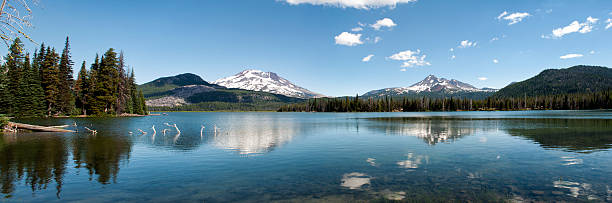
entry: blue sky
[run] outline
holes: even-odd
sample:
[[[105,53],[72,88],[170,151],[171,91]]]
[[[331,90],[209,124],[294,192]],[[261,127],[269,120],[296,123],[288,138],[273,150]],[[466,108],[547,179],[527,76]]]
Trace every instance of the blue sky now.
[[[403,0],[198,0],[161,1],[151,0],[110,1],[42,0],[34,10],[32,38],[61,49],[65,37],[70,35],[76,73],[84,59],[90,64],[95,55],[111,47],[125,51],[128,64],[136,70],[138,82],[143,83],[159,77],[188,72],[198,74],[208,81],[231,75],[248,68],[275,72],[299,85],[316,92],[332,96],[362,94],[371,90],[389,87],[408,86],[432,74],[441,77],[457,79],[481,87],[503,87],[511,82],[524,80],[548,68],[564,68],[579,64],[612,66],[612,28],[606,29],[612,16],[612,1],[583,0],[579,1],[547,0],[477,1]],[[374,55],[368,62],[363,62],[363,57]],[[30,50],[37,45],[26,43]]]

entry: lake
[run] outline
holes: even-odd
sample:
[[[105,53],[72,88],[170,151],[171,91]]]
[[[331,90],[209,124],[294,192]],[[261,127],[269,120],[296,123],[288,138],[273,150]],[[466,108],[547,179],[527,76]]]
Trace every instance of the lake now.
[[[0,135],[0,182],[3,201],[15,202],[84,201],[102,202],[135,201],[167,202],[172,201],[242,202],[280,201],[285,202],[326,201],[330,202],[403,200],[408,201],[443,201],[451,199],[478,201],[612,201],[612,111],[517,111],[509,112],[338,113],[210,112],[169,112],[167,116],[156,116],[125,118],[68,118],[19,120],[27,123],[47,125],[77,124],[78,133],[25,133]],[[83,127],[98,130],[98,135],[91,135]],[[181,133],[164,123],[177,126]]]

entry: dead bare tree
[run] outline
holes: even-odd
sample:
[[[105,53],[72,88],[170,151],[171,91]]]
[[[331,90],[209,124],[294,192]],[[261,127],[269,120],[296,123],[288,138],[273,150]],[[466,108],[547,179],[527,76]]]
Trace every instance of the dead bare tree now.
[[[34,43],[37,43],[27,34],[26,29],[32,27],[31,19],[32,17],[32,11],[30,7],[28,2],[35,5],[38,3],[38,0],[1,0],[0,9],[0,37],[7,47],[8,47],[15,37],[23,37]]]

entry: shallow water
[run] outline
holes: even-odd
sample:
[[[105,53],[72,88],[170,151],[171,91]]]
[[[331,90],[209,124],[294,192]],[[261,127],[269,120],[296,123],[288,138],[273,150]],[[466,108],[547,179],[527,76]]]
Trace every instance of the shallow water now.
[[[4,201],[202,201],[215,202],[238,201],[252,202],[271,201],[347,201],[366,200],[442,201],[451,199],[481,201],[612,201],[612,111],[531,111],[523,112],[375,113],[171,113],[167,115],[133,118],[74,118],[22,121],[35,124],[54,125],[77,123],[80,133],[25,133],[0,135],[0,183]],[[95,137],[84,131],[84,126],[97,130]],[[180,133],[163,123],[177,124]]]

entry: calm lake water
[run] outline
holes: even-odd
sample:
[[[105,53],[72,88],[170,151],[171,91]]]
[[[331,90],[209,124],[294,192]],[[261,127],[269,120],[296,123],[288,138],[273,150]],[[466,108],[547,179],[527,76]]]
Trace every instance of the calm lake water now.
[[[170,113],[166,116],[155,116],[135,118],[75,118],[21,121],[35,124],[56,125],[77,123],[79,133],[25,133],[0,135],[0,182],[3,201],[93,201],[98,202],[141,201],[164,202],[170,201],[245,202],[280,201],[378,201],[393,200],[416,201],[442,201],[452,199],[482,201],[612,201],[612,111],[530,111],[524,112],[379,113]],[[86,133],[85,126],[99,131],[96,136]],[[177,124],[180,133],[163,123]]]

